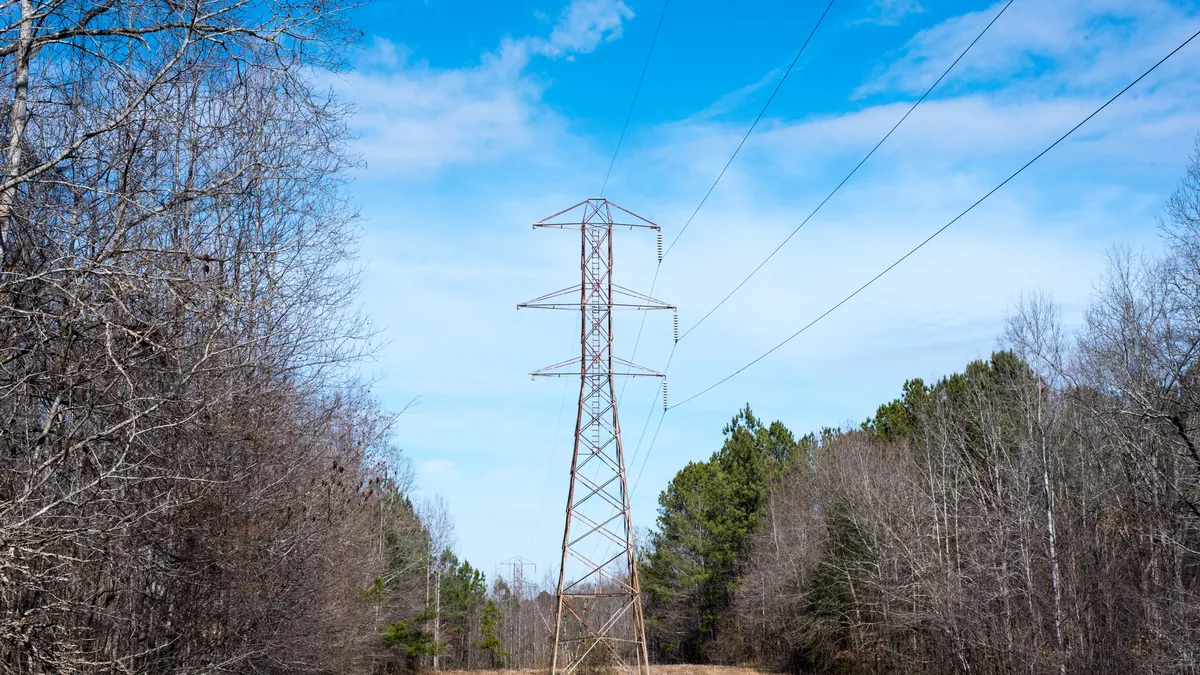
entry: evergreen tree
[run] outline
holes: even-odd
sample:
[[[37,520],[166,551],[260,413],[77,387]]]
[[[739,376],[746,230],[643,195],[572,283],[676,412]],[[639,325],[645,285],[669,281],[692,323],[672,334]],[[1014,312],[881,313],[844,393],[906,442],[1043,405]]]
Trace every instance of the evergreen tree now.
[[[382,640],[385,646],[398,650],[405,660],[406,669],[410,672],[417,672],[420,656],[442,653],[446,645],[435,640],[432,632],[424,627],[437,616],[436,609],[429,605],[419,613],[406,619],[399,620],[384,627],[381,634]]]
[[[468,668],[471,643],[472,623],[478,619],[478,612],[485,602],[486,588],[484,574],[465,561],[461,561],[448,549],[439,559],[440,611],[438,618],[447,646],[448,659],[457,661],[458,667]]]
[[[724,445],[706,462],[691,462],[677,474],[659,498],[658,530],[652,534],[648,553],[644,558],[644,586],[649,599],[648,618],[664,654],[683,661],[705,661],[717,656],[710,651],[730,603],[730,591],[736,582],[738,557],[746,550],[751,536],[761,527],[771,483],[785,469],[799,446],[789,429],[777,421],[767,427],[746,405],[724,429]]]
[[[498,634],[498,628],[501,617],[500,611],[494,600],[489,599],[483,607],[481,619],[480,632],[481,639],[472,644],[477,648],[487,650],[490,655],[492,668],[499,668],[502,664],[504,658],[508,655]]]

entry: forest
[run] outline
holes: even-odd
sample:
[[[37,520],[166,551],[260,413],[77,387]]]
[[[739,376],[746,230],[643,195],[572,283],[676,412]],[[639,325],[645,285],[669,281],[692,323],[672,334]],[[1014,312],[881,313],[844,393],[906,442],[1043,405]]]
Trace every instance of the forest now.
[[[344,190],[359,160],[348,150],[350,108],[322,89],[314,73],[339,73],[358,32],[337,7],[318,2],[17,2],[0,6],[3,158],[0,207],[0,673],[394,673],[433,670],[547,667],[555,590],[543,583],[490,579],[457,554],[445,504],[420,500],[393,430],[403,411],[381,407],[358,366],[379,346],[378,330],[358,310],[360,221]],[[1160,254],[1114,249],[1081,321],[1068,325],[1048,290],[1020,295],[992,354],[934,382],[912,379],[859,426],[800,433],[757,417],[749,405],[732,415],[721,448],[681,469],[660,496],[657,523],[641,543],[639,567],[654,662],[738,664],[791,673],[1200,673],[1200,209],[1200,145],[1162,216]]]
[[[1200,430],[1200,143],[1159,224],[1163,251],[1153,257],[1114,247],[1079,324],[1068,328],[1050,293],[1036,289],[1017,295],[993,353],[931,383],[912,378],[860,425],[796,434],[780,422],[762,421],[747,404],[724,427],[724,443],[708,459],[683,466],[660,495],[657,524],[643,539],[639,562],[653,663],[736,664],[792,673],[1064,673],[1171,673],[1200,671]],[[552,587],[512,595],[506,587],[496,597],[509,667],[539,668],[546,663]]]
[[[1016,300],[995,353],[935,382],[907,380],[901,397],[884,404],[858,427],[797,436],[778,422],[767,424],[746,407],[725,427],[725,444],[707,460],[685,466],[661,495],[658,525],[642,555],[651,640],[661,661],[745,663],[794,672],[1074,672],[1078,673],[1197,672],[1200,637],[1200,385],[1200,145],[1178,189],[1169,199],[1160,226],[1164,253],[1154,258],[1115,248],[1078,327],[1069,331],[1049,294],[1034,290]]]
[[[440,581],[446,628],[437,645],[472,639],[448,624],[462,613],[460,596],[479,595],[480,575],[435,546],[437,530],[422,524],[408,498],[410,483],[389,436],[396,414],[377,405],[355,366],[376,344],[375,331],[356,308],[358,224],[343,189],[357,160],[347,150],[349,109],[322,90],[313,73],[337,71],[356,35],[339,7],[307,2],[21,2],[0,6],[4,157],[0,205],[0,673],[372,672],[405,665],[391,646],[426,605],[428,578]]]

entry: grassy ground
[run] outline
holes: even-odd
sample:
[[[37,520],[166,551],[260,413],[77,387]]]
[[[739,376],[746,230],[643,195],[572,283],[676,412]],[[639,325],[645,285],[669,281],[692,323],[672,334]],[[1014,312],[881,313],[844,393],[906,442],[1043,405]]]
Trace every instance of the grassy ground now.
[[[759,671],[748,668],[729,666],[675,665],[651,665],[650,670],[651,675],[762,675]],[[468,671],[444,671],[439,675],[546,675],[547,671],[543,669],[526,669],[524,670]]]

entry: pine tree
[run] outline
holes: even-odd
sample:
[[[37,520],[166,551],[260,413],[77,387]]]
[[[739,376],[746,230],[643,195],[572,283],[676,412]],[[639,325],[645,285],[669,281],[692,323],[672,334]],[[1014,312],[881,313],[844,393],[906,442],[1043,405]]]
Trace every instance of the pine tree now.
[[[406,667],[409,672],[416,672],[421,656],[441,653],[446,645],[435,640],[432,632],[421,627],[436,617],[436,609],[429,605],[418,614],[395,622],[384,627],[381,636],[385,645],[399,650],[405,658]]]
[[[489,651],[491,659],[491,668],[499,668],[502,664],[503,659],[509,654],[504,648],[498,633],[498,626],[501,619],[501,613],[494,600],[489,599],[483,607],[480,630],[481,639],[475,642],[472,646]]]

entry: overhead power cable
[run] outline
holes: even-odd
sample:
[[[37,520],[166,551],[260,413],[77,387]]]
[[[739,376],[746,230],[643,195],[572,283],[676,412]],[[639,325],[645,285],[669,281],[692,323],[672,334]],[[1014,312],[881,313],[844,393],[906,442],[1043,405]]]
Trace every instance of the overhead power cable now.
[[[854,167],[793,231],[727,295],[696,322],[680,335],[680,341],[685,338],[716,311],[729,299],[782,249],[799,230],[804,227],[837,192],[842,188],[888,139],[929,96],[932,92],[948,75],[1012,4],[1014,0],[1009,0],[947,67],[922,95]],[[641,449],[645,434],[657,403],[661,388],[651,403],[647,417],[633,457],[635,462]],[[652,449],[662,422],[661,418],[659,425],[643,459],[642,470]],[[663,372],[665,374],[669,368],[675,349],[674,344]],[[642,472],[638,472],[639,482]],[[641,330],[638,335],[640,341]]]
[[[709,386],[673,405],[669,409],[677,408],[699,397],[726,382],[754,365],[779,349],[835,311],[910,257],[943,232],[961,219],[1083,126],[1200,35],[1200,31],[1197,31],[1130,83],[1106,101],[1081,121],[969,206],[898,259],[858,288],[797,331],[773,347],[738,369]]]
[[[636,493],[637,488],[640,483],[640,480],[645,469],[650,453],[662,427],[663,420],[665,419],[666,411],[663,411],[653,436],[651,443],[642,463],[630,494]]]
[[[571,380],[564,378],[563,389],[560,401],[560,405],[553,440],[549,448],[549,455],[547,459],[547,468],[537,512],[534,522],[529,543],[526,549],[526,555],[531,555],[540,524],[540,520],[545,506],[545,501],[549,486],[554,456],[557,450],[562,424],[566,398]]]
[[[821,209],[855,174],[891,136],[946,77],[1011,5],[1014,0],[1009,0],[980,32],[922,95],[872,148],[815,208],[763,260],[723,298],[680,336],[682,340],[720,308],[770,261]]]
[[[599,196],[603,196],[625,136],[644,81],[645,76],[659,36],[667,8],[670,0],[664,0],[663,5],[657,25],[632,98],[618,141],[605,176]]]
[[[795,67],[813,37],[834,4],[835,0],[830,0],[793,59],[777,83],[771,94],[722,169],[678,234],[677,234],[658,261],[648,294],[653,295],[661,268],[662,261],[674,246],[701,209],[736,157],[778,93],[786,80]],[[630,359],[635,358],[647,317],[643,315]],[[624,383],[617,404],[623,399],[625,388]]]
[[[656,45],[670,0],[665,0],[660,13],[660,17],[637,84],[634,95],[627,113],[622,129],[600,192],[602,198],[628,128],[632,114],[640,93],[648,67]],[[637,345],[640,341],[641,334],[645,324],[646,317],[643,315],[634,349],[629,359],[636,358]],[[653,295],[655,283],[657,279],[658,271],[656,266],[654,282],[652,282],[649,294]],[[619,399],[623,397],[627,381],[622,384],[621,394]]]
[[[658,403],[658,397],[662,395],[665,384],[665,374],[669,368],[678,343],[676,341],[672,346],[666,365],[663,370],[664,378],[661,378],[659,387],[657,391],[650,407],[631,460],[629,464],[631,467],[635,464],[643,443],[649,422]],[[653,445],[653,440],[651,446]]]
[[[789,75],[796,65],[813,37],[836,0],[831,0],[810,32],[794,58],[780,79],[769,97],[731,156],[692,214],[664,252],[664,257],[668,254],[682,236],[703,206],[738,154],[776,96]]]

